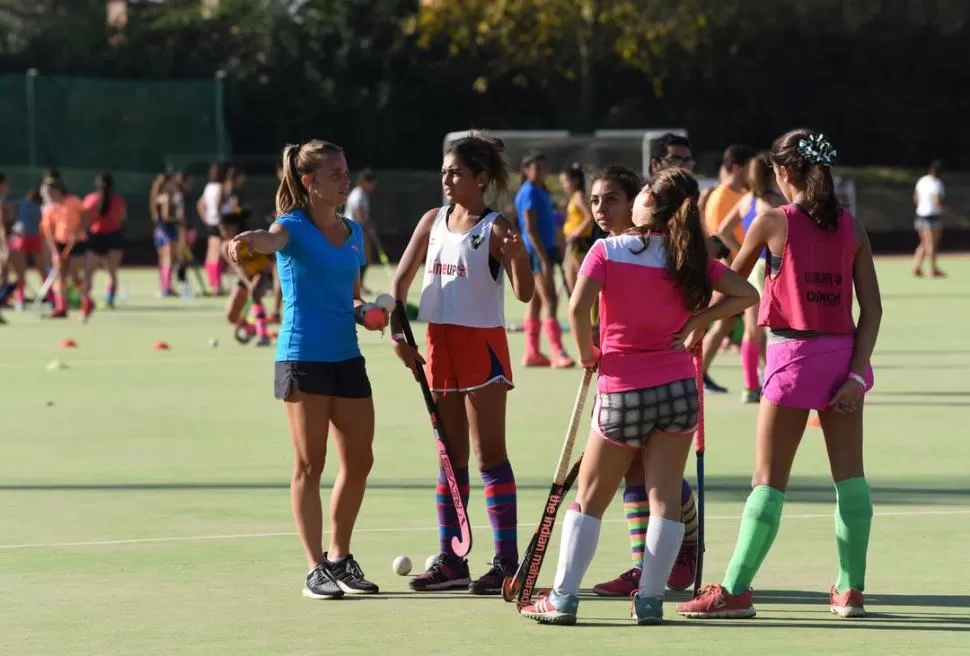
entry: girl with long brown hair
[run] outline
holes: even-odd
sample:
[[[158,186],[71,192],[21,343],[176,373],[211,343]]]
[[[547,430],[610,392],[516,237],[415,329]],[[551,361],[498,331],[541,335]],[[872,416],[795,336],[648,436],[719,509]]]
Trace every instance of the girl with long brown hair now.
[[[543,623],[572,624],[576,621],[579,587],[596,550],[602,517],[634,458],[642,460],[651,509],[639,588],[633,597],[632,618],[639,624],[660,624],[665,587],[685,534],[681,514],[682,475],[699,415],[699,400],[694,363],[683,345],[714,320],[737,314],[758,301],[756,289],[708,254],[707,238],[697,204],[700,189],[692,175],[684,169],[663,170],[634,200],[634,231],[597,241],[585,259],[570,304],[570,321],[583,367],[600,370],[592,426],[581,465],[576,499],[564,517],[559,563],[552,591],[521,611],[524,616]],[[590,313],[598,293],[600,309],[600,348],[593,346]],[[720,292],[718,300],[710,304],[714,291]]]

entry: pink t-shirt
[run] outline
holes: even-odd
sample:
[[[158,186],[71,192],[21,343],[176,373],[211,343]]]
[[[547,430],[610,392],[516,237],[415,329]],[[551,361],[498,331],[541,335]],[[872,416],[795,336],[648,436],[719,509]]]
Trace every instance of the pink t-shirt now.
[[[597,281],[603,286],[600,296],[600,345],[602,356],[599,367],[598,390],[605,393],[647,388],[687,378],[693,378],[695,374],[692,358],[686,350],[673,350],[671,346],[675,335],[692,315],[685,306],[682,293],[666,275],[666,255],[662,235],[650,234],[645,250],[639,235],[628,234],[598,240],[588,252],[579,273]],[[712,280],[718,280],[728,268],[716,260],[709,259],[708,273]]]

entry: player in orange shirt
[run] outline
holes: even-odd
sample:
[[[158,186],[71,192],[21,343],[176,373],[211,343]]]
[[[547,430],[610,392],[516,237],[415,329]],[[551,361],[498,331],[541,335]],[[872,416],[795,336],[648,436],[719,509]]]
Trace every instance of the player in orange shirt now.
[[[42,231],[49,249],[52,267],[56,272],[55,310],[50,318],[67,318],[67,289],[69,276],[73,281],[75,286],[81,293],[82,319],[87,320],[93,308],[89,293],[91,272],[87,255],[87,236],[88,214],[81,199],[76,195],[68,194],[62,180],[54,178],[45,178],[44,184],[48,191],[49,203],[44,206],[42,217]]]

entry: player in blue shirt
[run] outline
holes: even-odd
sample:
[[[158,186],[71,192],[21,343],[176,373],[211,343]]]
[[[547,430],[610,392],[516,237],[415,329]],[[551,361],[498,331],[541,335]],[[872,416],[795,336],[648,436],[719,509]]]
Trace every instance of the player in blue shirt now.
[[[368,581],[350,552],[351,534],[359,512],[373,460],[374,410],[371,387],[357,340],[357,324],[364,325],[364,314],[376,307],[361,300],[359,274],[364,261],[362,228],[337,213],[349,194],[349,172],[343,150],[334,144],[315,140],[301,146],[287,146],[283,153],[283,175],[276,198],[277,218],[269,229],[241,233],[230,242],[227,255],[238,264],[254,253],[275,254],[284,303],[283,322],[277,340],[275,395],[285,404],[295,451],[295,465],[291,483],[291,505],[310,568],[302,594],[312,599],[341,598],[346,594],[373,594],[379,587]],[[323,523],[320,484],[331,425],[341,462],[330,500],[330,550],[322,550]]]
[[[562,330],[557,315],[557,299],[555,281],[555,269],[561,265],[563,256],[558,247],[558,230],[553,201],[545,186],[548,170],[546,158],[540,151],[527,153],[522,162],[523,182],[515,198],[515,204],[519,228],[530,256],[536,278],[536,293],[528,306],[523,328],[526,335],[526,353],[522,364],[528,367],[544,367],[569,368],[576,364],[567,354],[562,343]],[[540,337],[540,326],[544,329],[552,351],[550,358],[541,353],[539,345]],[[540,325],[540,309],[543,320]]]

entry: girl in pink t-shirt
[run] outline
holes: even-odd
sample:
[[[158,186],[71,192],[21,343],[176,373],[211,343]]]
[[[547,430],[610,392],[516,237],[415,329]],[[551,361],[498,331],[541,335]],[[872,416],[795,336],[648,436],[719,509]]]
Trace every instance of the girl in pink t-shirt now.
[[[592,427],[581,464],[576,500],[564,516],[559,564],[552,590],[521,613],[543,623],[575,624],[580,584],[596,550],[602,517],[634,458],[642,459],[651,508],[639,587],[633,598],[633,616],[639,625],[661,623],[664,589],[684,537],[681,509],[682,476],[700,411],[693,361],[683,345],[712,322],[741,313],[759,298],[753,286],[708,255],[706,235],[697,205],[699,190],[695,178],[686,170],[672,169],[660,172],[636,197],[633,208],[634,231],[596,241],[584,261],[570,304],[570,322],[584,368],[600,368]],[[598,293],[600,297],[600,348],[593,347],[590,312]],[[719,292],[719,299],[710,305],[713,292]]]
[[[792,463],[811,410],[818,410],[836,490],[836,528],[839,568],[837,580],[830,590],[830,611],[844,618],[865,616],[863,593],[873,503],[863,469],[863,396],[874,382],[869,362],[875,345],[881,318],[881,299],[869,241],[863,226],[838,203],[830,169],[837,152],[822,134],[797,129],[778,138],[770,154],[778,186],[790,205],[765,211],[751,223],[733,267],[740,275],[748,276],[764,248],[768,251],[769,263],[758,323],[768,329],[767,362],[756,436],[756,466],[741,523],[737,545],[722,584],[708,586],[698,598],[679,607],[677,612],[692,618],[741,618],[755,616],[750,585],[777,535]],[[853,286],[860,305],[858,328],[853,321]]]

